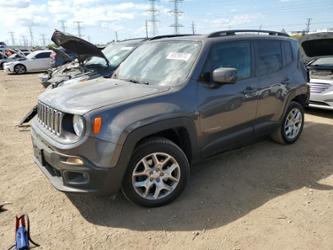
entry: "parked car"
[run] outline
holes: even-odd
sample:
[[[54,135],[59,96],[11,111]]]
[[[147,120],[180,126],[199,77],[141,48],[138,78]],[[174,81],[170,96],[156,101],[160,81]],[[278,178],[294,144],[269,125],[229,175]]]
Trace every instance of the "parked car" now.
[[[41,83],[45,88],[52,84],[52,88],[56,87],[65,81],[74,79],[81,80],[93,79],[102,76],[111,76],[113,72],[118,66],[140,43],[144,39],[137,39],[124,41],[116,44],[113,43],[102,50],[96,46],[87,41],[67,33],[64,33],[56,30],[53,35],[51,40],[57,45],[62,47],[71,52],[77,54],[78,60],[50,70],[46,73],[40,76]]]
[[[309,71],[310,99],[309,107],[324,109],[329,110],[333,110],[333,32],[326,32],[324,33],[316,33],[305,36],[301,41],[301,45],[306,56],[305,60],[308,62],[307,65]]]
[[[4,68],[5,72],[9,74],[10,73],[23,74],[27,72],[37,72],[46,71],[50,66],[50,55],[52,51],[50,50],[39,50],[31,53],[23,60],[4,63]]]
[[[44,92],[38,98],[38,115],[32,122],[32,140],[34,151],[34,160],[40,169],[57,189],[65,192],[110,194],[117,192],[121,189],[127,198],[140,205],[149,207],[165,205],[175,199],[185,189],[190,173],[190,166],[222,151],[243,145],[258,137],[265,135],[271,135],[273,139],[282,144],[291,144],[297,141],[302,132],[304,121],[303,107],[308,103],[309,93],[306,70],[300,56],[298,42],[279,32],[254,30],[217,32],[204,36],[191,36],[149,41],[139,47],[123,62],[110,79],[101,78],[93,80],[95,84],[75,83]],[[274,86],[267,95],[261,95],[261,90]],[[281,83],[281,92],[277,83]]]
[[[1,59],[0,60],[0,69],[4,69],[3,68],[4,63],[6,63],[14,61],[20,61],[25,60],[26,56],[22,53],[18,51],[15,51],[17,52],[8,57]]]

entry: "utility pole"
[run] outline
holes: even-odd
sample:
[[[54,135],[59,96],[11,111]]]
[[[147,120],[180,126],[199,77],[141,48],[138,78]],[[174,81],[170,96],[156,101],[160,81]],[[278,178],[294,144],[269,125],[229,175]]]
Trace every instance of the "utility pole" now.
[[[119,32],[115,31],[115,41],[118,42],[118,33]]]
[[[45,34],[41,34],[42,42],[43,47],[45,48],[46,44]]]
[[[306,27],[305,32],[307,33],[311,32],[310,31],[311,22],[312,18],[307,18],[306,21]]]
[[[32,28],[33,27],[29,26],[30,41],[31,48],[32,46],[33,48],[34,43],[34,39],[33,35]]]
[[[12,32],[9,32],[11,36],[11,41],[13,47],[15,44],[14,32],[10,31]]]
[[[149,0],[150,4],[150,9],[147,10],[147,12],[151,15],[151,19],[149,21],[151,24],[152,36],[156,36],[157,32],[157,25],[158,21],[157,18],[158,10],[156,8],[156,1],[158,0]]]
[[[174,27],[174,32],[175,34],[179,34],[179,28],[184,26],[179,23],[179,16],[183,14],[183,12],[179,10],[179,3],[183,2],[183,0],[171,0],[169,1],[174,3],[174,7],[173,10],[169,11],[174,15],[174,24],[173,24],[169,27]]]
[[[147,39],[149,35],[148,34],[148,22],[149,21],[145,20],[145,27],[146,37]]]
[[[77,24],[78,37],[81,38],[81,25],[82,21],[75,21],[73,22]]]
[[[65,32],[66,32],[65,21],[63,20],[58,21],[60,22],[62,31]]]
[[[195,24],[192,20],[192,34],[195,35],[196,34],[196,30],[195,27],[196,29]]]

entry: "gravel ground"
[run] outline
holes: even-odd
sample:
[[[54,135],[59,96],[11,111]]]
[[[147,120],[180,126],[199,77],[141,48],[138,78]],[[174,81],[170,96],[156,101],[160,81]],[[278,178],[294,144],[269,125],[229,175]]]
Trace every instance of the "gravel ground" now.
[[[22,129],[14,128],[18,121],[36,103],[36,98],[43,90],[39,83],[37,74],[30,74],[19,76],[0,73],[0,201],[12,202],[7,211],[0,212],[0,249],[6,249],[14,243],[14,219],[16,214],[29,213],[33,239],[41,244],[41,249],[225,249],[333,249],[333,112],[311,110],[307,112],[304,133],[296,144],[289,146],[281,146],[268,139],[243,148],[222,154],[192,168],[191,183],[184,193],[173,203],[161,208],[147,209],[131,204],[121,194],[114,198],[98,198],[87,196],[67,195],[55,190],[32,161],[32,150],[29,128]]]

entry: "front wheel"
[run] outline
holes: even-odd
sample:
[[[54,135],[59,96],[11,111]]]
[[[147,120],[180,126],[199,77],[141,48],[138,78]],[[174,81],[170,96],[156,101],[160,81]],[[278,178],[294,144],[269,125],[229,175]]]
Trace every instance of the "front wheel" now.
[[[139,205],[147,207],[155,207],[164,205],[171,202],[179,196],[184,189],[188,180],[190,169],[188,159],[182,150],[175,144],[171,141],[163,138],[153,138],[138,146],[133,155],[124,178],[122,186],[122,190],[125,196],[130,200]]]
[[[14,68],[14,72],[17,74],[22,74],[26,73],[26,67],[24,65],[20,64],[16,65]]]
[[[272,134],[272,139],[279,143],[284,144],[291,144],[297,141],[302,132],[304,124],[304,110],[303,106],[296,102],[291,102],[284,117],[280,126],[276,132]]]

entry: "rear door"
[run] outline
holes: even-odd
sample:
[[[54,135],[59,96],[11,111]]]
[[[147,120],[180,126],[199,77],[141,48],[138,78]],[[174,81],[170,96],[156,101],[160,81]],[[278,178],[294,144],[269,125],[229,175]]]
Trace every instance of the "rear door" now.
[[[255,66],[255,71],[258,88],[258,104],[255,129],[257,135],[265,134],[275,127],[278,123],[280,118],[284,103],[284,99],[287,93],[288,85],[290,81],[287,67],[284,65],[283,50],[282,46],[284,46],[280,40],[274,39],[261,39],[254,42],[255,46],[256,61]]]

